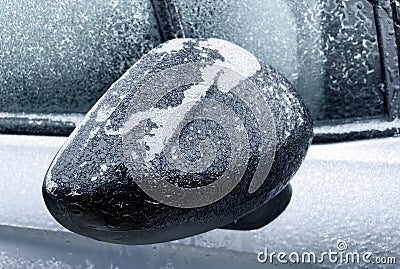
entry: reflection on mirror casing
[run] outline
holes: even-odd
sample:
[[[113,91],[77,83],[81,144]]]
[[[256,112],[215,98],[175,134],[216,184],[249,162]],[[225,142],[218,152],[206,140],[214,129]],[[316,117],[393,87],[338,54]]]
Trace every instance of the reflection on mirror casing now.
[[[168,241],[193,235],[226,225],[257,209],[284,189],[301,164],[312,138],[312,123],[308,112],[302,100],[288,81],[269,66],[257,60],[251,53],[229,42],[217,39],[200,40],[192,39],[175,39],[155,48],[143,57],[118,80],[111,87],[89,112],[60,150],[50,166],[43,184],[43,197],[50,212],[58,222],[73,232],[99,240],[123,244],[144,244]]]

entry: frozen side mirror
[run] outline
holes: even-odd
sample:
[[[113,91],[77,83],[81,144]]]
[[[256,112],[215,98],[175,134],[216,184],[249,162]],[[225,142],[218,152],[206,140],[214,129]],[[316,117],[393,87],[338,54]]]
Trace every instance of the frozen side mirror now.
[[[291,190],[288,183],[299,167],[305,156],[313,135],[311,120],[302,100],[289,82],[272,68],[256,59],[251,53],[229,42],[217,39],[198,40],[192,39],[175,39],[161,45],[144,56],[119,79],[111,87],[89,112],[83,121],[74,131],[54,159],[46,175],[43,186],[43,198],[50,212],[58,222],[73,232],[99,240],[123,244],[148,244],[178,239],[222,227],[240,229],[256,228],[269,222],[283,211],[290,199]]]

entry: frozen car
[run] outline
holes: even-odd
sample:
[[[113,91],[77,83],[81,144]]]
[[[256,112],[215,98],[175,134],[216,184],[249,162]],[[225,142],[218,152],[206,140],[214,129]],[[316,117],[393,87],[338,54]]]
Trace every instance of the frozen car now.
[[[1,173],[0,202],[0,268],[205,268],[264,268],[271,262],[278,267],[309,268],[398,268],[400,249],[400,184],[398,175],[400,171],[399,106],[399,58],[397,45],[400,39],[398,24],[398,1],[366,1],[285,0],[277,1],[144,1],[60,1],[50,2],[37,0],[22,2],[10,0],[0,3],[0,169]],[[238,231],[235,225],[172,242],[141,246],[126,246],[100,242],[71,233],[56,222],[47,211],[41,196],[42,180],[53,157],[83,116],[115,80],[144,54],[162,42],[177,37],[215,37],[228,40],[245,48],[278,70],[295,85],[303,97],[315,121],[314,140],[304,163],[292,181],[293,195],[288,207],[271,223],[258,229]],[[356,252],[354,260],[344,263],[326,258],[320,261],[323,252]],[[300,263],[286,262],[292,252],[311,259]],[[318,259],[313,263],[311,251]],[[280,252],[287,255],[278,259]],[[363,255],[372,253],[366,260]]]

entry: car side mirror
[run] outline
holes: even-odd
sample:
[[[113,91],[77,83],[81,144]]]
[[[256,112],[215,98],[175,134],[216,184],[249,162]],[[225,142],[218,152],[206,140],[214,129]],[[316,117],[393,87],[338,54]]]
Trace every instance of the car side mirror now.
[[[174,39],[159,46],[145,55],[118,80],[111,87],[89,112],[65,143],[54,159],[46,175],[43,186],[43,198],[50,212],[58,222],[71,231],[99,240],[123,244],[147,244],[173,240],[201,233],[216,228],[252,229],[266,224],[282,212],[290,200],[291,189],[288,183],[300,166],[312,139],[312,122],[303,101],[288,81],[271,67],[257,60],[251,53],[229,42],[217,39],[198,40],[192,39]]]

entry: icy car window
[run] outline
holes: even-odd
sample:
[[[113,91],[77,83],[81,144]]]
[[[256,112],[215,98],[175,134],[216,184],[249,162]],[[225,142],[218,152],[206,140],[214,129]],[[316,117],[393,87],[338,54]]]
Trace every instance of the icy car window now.
[[[378,47],[372,6],[368,1],[362,0],[333,1],[321,0],[278,0],[274,1],[256,0],[228,1],[188,0],[177,0],[185,34],[189,37],[216,37],[226,39],[246,48],[257,56],[277,69],[296,85],[311,111],[314,118],[319,120],[377,116],[384,116],[384,99]]]
[[[145,53],[161,42],[155,17],[149,0],[115,0],[109,1],[87,0],[83,1],[69,0],[52,1],[38,0],[19,1],[15,0],[0,1],[0,110],[5,112],[56,113],[87,112],[108,87]]]

